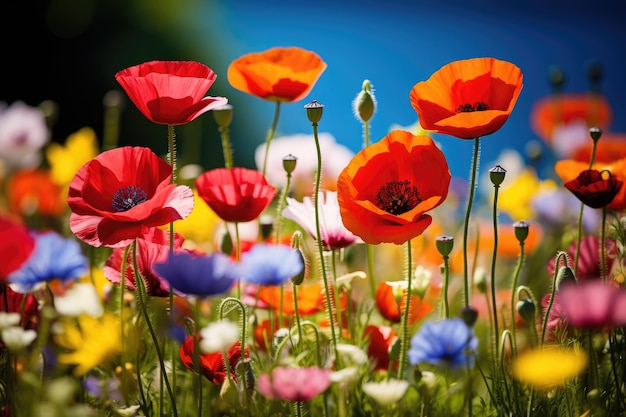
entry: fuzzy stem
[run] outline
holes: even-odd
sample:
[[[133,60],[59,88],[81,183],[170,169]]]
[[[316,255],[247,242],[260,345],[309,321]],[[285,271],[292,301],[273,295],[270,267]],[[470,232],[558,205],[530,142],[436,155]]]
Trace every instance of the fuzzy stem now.
[[[554,302],[554,297],[556,292],[557,282],[556,282],[558,274],[560,259],[564,258],[567,263],[567,256],[566,252],[559,252],[555,260],[555,269],[553,278],[553,282],[551,294],[548,306],[544,314],[544,318],[542,328],[542,334],[540,342],[540,345],[543,345],[545,340],[545,336],[547,329],[547,325],[549,314]]]
[[[411,241],[410,239],[406,242],[407,254],[407,283],[405,307],[404,313],[402,319],[402,330],[400,342],[400,351],[399,364],[397,378],[399,379],[403,379],[406,365],[406,360],[409,338],[408,332],[411,302],[412,280],[412,260]]]
[[[499,330],[497,309],[495,272],[498,244],[498,232],[497,209],[497,204],[500,185],[494,184],[493,218],[493,219],[494,242],[492,258],[491,269],[491,293],[493,313],[494,334],[495,352],[499,352]]]
[[[442,295],[443,301],[443,318],[448,320],[449,316],[449,302],[448,297],[449,275],[449,255],[443,256],[444,268],[444,278]]]
[[[232,148],[229,136],[229,128],[220,126],[218,129],[221,139],[224,158],[224,164],[225,168],[232,168],[233,166]]]
[[[511,312],[511,330],[512,344],[513,354],[515,354],[517,345],[516,344],[516,334],[515,317],[516,307],[515,303],[516,289],[519,277],[524,260],[524,242],[520,242],[520,254],[516,268],[514,273],[513,282],[511,290],[511,306],[510,304]]]
[[[463,248],[464,272],[464,306],[469,307],[469,282],[468,259],[467,249],[468,243],[468,234],[470,217],[473,201],[476,185],[476,180],[479,163],[480,138],[476,137],[474,144],[474,151],[472,161],[472,166],[470,176],[470,186],[464,225]]]

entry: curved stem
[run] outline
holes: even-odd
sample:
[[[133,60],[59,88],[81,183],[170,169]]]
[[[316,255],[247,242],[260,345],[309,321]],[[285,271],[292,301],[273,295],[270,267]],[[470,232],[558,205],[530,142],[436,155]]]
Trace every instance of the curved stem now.
[[[499,352],[499,330],[497,308],[495,273],[498,244],[498,233],[497,210],[497,205],[499,189],[499,185],[494,185],[493,217],[494,242],[492,258],[491,271],[491,296],[492,300],[493,316],[495,352]]]
[[[400,344],[400,355],[399,359],[400,361],[397,375],[398,379],[403,379],[406,362],[406,358],[407,354],[409,337],[408,332],[411,302],[412,280],[412,262],[411,239],[406,242],[407,248],[407,286],[405,302],[405,308],[402,320],[402,330]]]
[[[559,252],[555,260],[555,269],[553,278],[553,282],[551,294],[548,306],[544,314],[544,318],[542,326],[542,334],[540,342],[540,345],[543,345],[545,340],[545,336],[547,329],[547,323],[549,318],[549,314],[553,305],[557,286],[557,279],[560,261],[563,257],[567,261],[567,256],[566,252]]]
[[[516,306],[515,302],[516,290],[517,284],[524,259],[524,242],[520,242],[520,254],[514,275],[512,287],[511,292],[511,306],[510,304],[511,312],[511,328],[512,346],[513,352],[515,355],[516,347],[516,333],[515,318]]]
[[[270,144],[274,136],[278,121],[280,113],[280,109],[281,103],[277,100],[276,104],[274,116],[271,126],[266,138],[266,143],[264,159],[263,167],[262,172],[264,176],[266,173],[267,164]]]
[[[476,137],[474,144],[474,151],[472,161],[472,166],[470,176],[470,184],[464,225],[463,248],[464,272],[464,306],[469,307],[469,282],[468,259],[467,249],[468,243],[468,235],[470,216],[476,185],[476,180],[479,163],[480,138]]]
[[[448,295],[449,273],[449,256],[443,256],[444,266],[444,278],[442,295],[443,297],[443,318],[448,320],[449,316],[449,306]]]

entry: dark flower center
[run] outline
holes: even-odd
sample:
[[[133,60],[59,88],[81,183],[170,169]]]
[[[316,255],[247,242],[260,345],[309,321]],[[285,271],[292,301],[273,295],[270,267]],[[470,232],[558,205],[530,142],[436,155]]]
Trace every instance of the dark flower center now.
[[[121,212],[126,211],[137,205],[142,203],[147,200],[147,196],[145,192],[141,187],[137,186],[130,185],[130,186],[123,187],[118,190],[113,197],[112,202],[112,206],[116,211]]]
[[[484,111],[489,109],[489,107],[486,103],[482,102],[478,102],[474,104],[473,105],[468,103],[460,105],[456,110],[457,113],[464,112]]]
[[[392,181],[387,183],[382,187],[380,189],[375,199],[375,205],[381,209],[393,215],[398,215],[409,211],[422,201],[419,197],[418,191],[416,187],[411,185],[410,181],[406,180],[404,181]]]

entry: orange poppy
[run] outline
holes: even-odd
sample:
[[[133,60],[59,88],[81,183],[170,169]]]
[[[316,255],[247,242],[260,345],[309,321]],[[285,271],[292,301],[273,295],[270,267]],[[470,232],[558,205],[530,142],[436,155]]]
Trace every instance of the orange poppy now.
[[[314,52],[297,47],[275,47],[262,52],[246,54],[233,61],[228,68],[227,77],[230,84],[236,89],[263,99],[276,102],[295,102],[305,97],[311,90],[322,73],[328,65]]]
[[[8,195],[10,211],[15,214],[26,216],[36,214],[57,218],[63,215],[68,207],[62,194],[62,188],[52,181],[51,175],[50,171],[46,170],[35,169],[16,172],[10,179],[8,183]]]
[[[406,289],[402,290],[402,296],[399,304],[394,291],[394,286],[387,282],[381,282],[376,292],[376,303],[379,311],[382,316],[393,323],[400,323],[405,310],[407,294]],[[411,295],[410,300],[411,304],[409,314],[408,325],[411,326],[423,318],[434,310],[434,306],[427,301],[422,299],[416,295]]]
[[[619,159],[626,158],[626,134],[620,133],[608,133],[604,132],[597,143],[594,161],[599,163],[601,162],[608,163]],[[588,162],[590,159],[593,146],[593,141],[590,140],[586,146],[578,148],[572,155],[572,159],[579,161]]]
[[[314,284],[299,285],[297,290],[298,308],[300,315],[310,315],[324,311],[326,302],[324,288],[321,283],[312,283]],[[277,311],[280,307],[280,286],[260,286],[258,290],[258,296],[260,300],[264,302],[271,308]],[[282,307],[284,315],[291,315],[295,313],[293,297],[293,287],[289,285],[283,286],[282,299]],[[339,301],[342,308],[346,307],[348,302],[347,293],[343,292]]]
[[[432,221],[431,216],[425,213],[441,204],[447,197],[451,176],[445,156],[429,136],[415,136],[408,131],[394,130],[378,142],[360,151],[340,174],[337,182],[339,203],[342,220],[347,229],[367,243],[376,244],[383,242],[401,244],[423,233]]]
[[[548,144],[552,144],[553,133],[556,127],[580,120],[585,121],[588,127],[593,127],[606,128],[610,124],[612,117],[612,113],[610,105],[605,97],[600,95],[588,93],[576,93],[572,94],[565,94],[553,95],[545,97],[536,101],[531,110],[531,126],[534,133]]]
[[[523,76],[521,70],[514,64],[493,58],[473,58],[449,63],[433,73],[428,80],[416,83],[410,93],[411,104],[418,115],[421,128],[463,139],[473,139],[494,133],[503,126],[513,109],[523,85],[522,80]]]
[[[267,353],[269,345],[271,346],[276,331],[281,328],[290,328],[291,324],[290,320],[286,319],[282,319],[282,326],[277,317],[273,320],[264,320],[259,323],[255,326],[253,330],[254,340],[254,345],[258,348]]]
[[[574,180],[578,177],[580,173],[589,169],[589,163],[575,160],[560,160],[555,165],[555,171],[560,178],[566,183]],[[594,163],[592,168],[599,171],[608,170],[611,174],[612,178],[626,183],[626,158],[622,158],[611,162],[602,162]],[[626,187],[622,187],[610,204],[606,206],[606,210],[621,210],[626,209]]]

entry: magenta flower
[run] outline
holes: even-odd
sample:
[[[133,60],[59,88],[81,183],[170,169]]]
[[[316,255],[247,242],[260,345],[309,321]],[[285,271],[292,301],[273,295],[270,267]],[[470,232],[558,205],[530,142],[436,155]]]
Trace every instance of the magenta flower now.
[[[354,243],[363,243],[362,239],[356,236],[344,226],[341,218],[336,191],[326,191],[320,194],[319,209],[320,231],[322,239],[322,244],[326,250],[342,249]],[[285,218],[292,220],[299,225],[314,238],[317,238],[317,234],[315,218],[315,204],[312,198],[308,197],[304,197],[302,202],[298,202],[296,199],[287,197],[287,205],[282,213]]]
[[[609,328],[626,325],[626,289],[614,287],[612,283],[607,283],[600,280],[583,281],[579,285],[571,284],[563,285],[559,291],[559,303],[570,325],[577,328],[588,329],[596,329]]]
[[[278,367],[273,369],[272,374],[261,374],[258,379],[258,389],[261,394],[270,399],[276,399],[295,402],[298,401],[309,401],[327,389],[331,382],[330,377],[331,371],[317,367]]]
[[[601,277],[600,242],[599,238],[591,235],[585,235],[580,242],[580,250],[576,277],[578,281],[585,281]],[[605,239],[605,249],[606,247],[605,260],[606,270],[610,271],[617,253],[615,241],[609,239]],[[575,257],[577,242],[574,240],[566,250],[569,258],[573,260]],[[555,265],[556,255],[547,263],[547,270],[552,277],[555,270]]]

